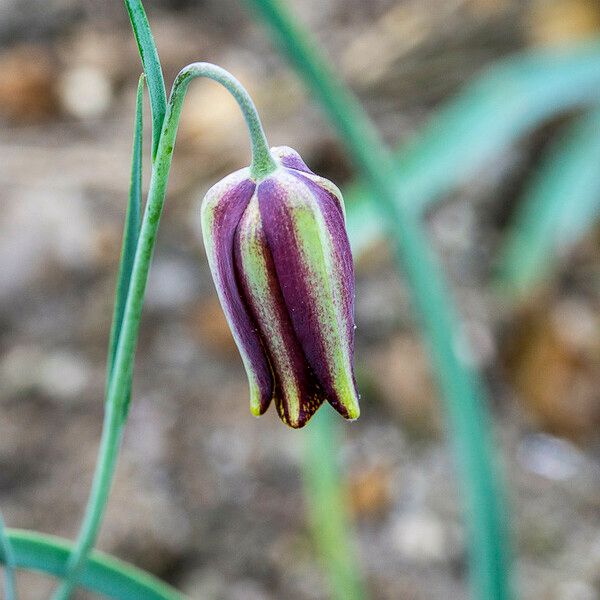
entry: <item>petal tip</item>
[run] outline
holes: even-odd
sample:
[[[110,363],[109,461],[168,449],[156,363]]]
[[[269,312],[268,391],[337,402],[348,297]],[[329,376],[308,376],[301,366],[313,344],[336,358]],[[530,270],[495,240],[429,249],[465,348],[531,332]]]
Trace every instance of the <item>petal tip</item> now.
[[[357,404],[350,407],[348,407],[346,419],[350,421],[354,421],[358,419],[360,416],[360,409],[358,405],[359,404]]]
[[[270,391],[268,394],[258,386],[250,382],[250,411],[255,417],[259,417],[265,414],[271,403]]]
[[[280,161],[283,166],[287,168],[311,174],[313,173],[303,160],[298,152],[289,146],[279,146],[271,148],[271,151],[275,158]]]

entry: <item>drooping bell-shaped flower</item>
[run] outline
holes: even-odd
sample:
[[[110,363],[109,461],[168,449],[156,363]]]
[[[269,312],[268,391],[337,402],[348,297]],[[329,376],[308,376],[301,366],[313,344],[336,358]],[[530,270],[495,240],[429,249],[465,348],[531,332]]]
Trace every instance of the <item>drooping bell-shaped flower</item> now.
[[[314,174],[292,148],[280,147],[271,150],[273,165],[269,173],[260,177],[253,176],[249,168],[235,172],[210,189],[202,203],[202,229],[210,267],[220,300],[246,368],[250,386],[251,412],[257,416],[265,412],[273,399],[281,419],[292,428],[303,427],[323,402],[328,401],[344,418],[355,419],[359,416],[358,397],[353,372],[354,322],[354,276],[351,252],[346,231],[343,200],[339,189],[331,182]]]

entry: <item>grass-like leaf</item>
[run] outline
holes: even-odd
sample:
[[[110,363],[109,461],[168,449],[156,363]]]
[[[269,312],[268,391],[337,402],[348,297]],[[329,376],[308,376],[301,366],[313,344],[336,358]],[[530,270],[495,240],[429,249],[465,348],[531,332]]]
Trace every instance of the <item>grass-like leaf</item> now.
[[[129,196],[124,227],[120,261],[117,282],[108,356],[107,379],[110,380],[123,319],[126,299],[130,284],[131,273],[138,241],[142,215],[142,166],[143,124],[143,95],[145,78],[143,74],[139,80],[137,89],[132,156],[132,163]]]
[[[570,125],[546,157],[525,193],[503,248],[499,274],[501,282],[517,295],[527,290],[549,273],[557,252],[573,243],[600,218],[600,109],[591,112]]]
[[[144,74],[139,78],[136,100],[136,108],[133,143],[131,176],[128,203],[124,227],[121,253],[110,338],[107,365],[107,390],[109,386],[124,315],[125,305],[130,285],[131,275],[140,231],[142,216],[142,178],[143,138],[143,94],[146,78]],[[131,401],[131,390],[129,390],[127,399],[123,407],[123,419],[125,419]]]
[[[396,161],[398,173],[399,196],[414,213],[420,214],[454,188],[473,176],[496,156],[547,119],[574,107],[600,102],[600,42],[589,42],[568,48],[537,51],[507,59],[493,66],[438,112],[420,134],[396,151]],[[365,184],[350,186],[345,192],[348,211],[348,226],[356,251],[383,234],[383,222],[376,208],[376,199]]]
[[[82,571],[80,581],[82,587],[113,600],[186,600],[184,596],[168,585],[146,572],[101,552],[92,551]],[[37,571],[62,578],[66,571],[72,548],[72,543],[57,537],[29,531],[8,529],[8,538],[14,549],[14,559],[17,567]],[[0,551],[0,562],[6,562],[6,556]]]
[[[166,110],[167,99],[163,74],[156,46],[141,0],[124,0],[129,16],[138,47],[144,71],[147,79],[152,115],[152,160],[155,158]]]

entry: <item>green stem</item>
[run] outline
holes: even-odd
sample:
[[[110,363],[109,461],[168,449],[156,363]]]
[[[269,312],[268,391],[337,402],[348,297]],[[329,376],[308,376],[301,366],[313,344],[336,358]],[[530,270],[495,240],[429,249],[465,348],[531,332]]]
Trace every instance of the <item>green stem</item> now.
[[[106,504],[110,490],[131,392],[131,378],[125,400],[118,406],[107,400],[98,460],[88,503],[78,538],[78,543],[70,561],[66,579],[56,593],[56,597],[67,598],[74,587],[80,570],[96,538],[103,516],[103,511],[97,508]],[[107,360],[107,379],[106,388],[108,393],[123,317],[131,276],[141,221],[142,145],[143,116],[142,111],[145,76],[141,75],[137,90],[130,190],[124,229],[121,255]]]
[[[482,383],[458,352],[466,345],[460,329],[458,316],[442,272],[432,252],[421,223],[406,203],[397,201],[397,180],[392,159],[382,140],[358,103],[318,54],[316,44],[298,27],[279,1],[273,0],[250,0],[273,30],[279,42],[320,101],[371,186],[385,216],[398,259],[409,282],[415,306],[419,314],[445,402],[466,507],[465,516],[470,538],[470,569],[473,597],[483,600],[506,600],[511,597],[508,550],[506,526],[507,522],[500,482],[493,460],[493,445],[491,440],[490,419]]]
[[[277,165],[271,154],[265,134],[256,108],[250,96],[241,83],[226,70],[213,64],[200,62],[189,65],[182,70],[177,78],[176,85],[187,85],[191,79],[203,77],[211,79],[223,85],[231,94],[238,104],[245,119],[251,140],[252,158],[250,169],[252,178],[256,180],[260,180],[276,169]]]
[[[6,600],[16,600],[17,596],[16,593],[15,570],[15,558],[12,544],[8,537],[7,532],[2,514],[0,512],[0,551],[3,557],[5,566],[4,571],[4,587],[6,598]]]
[[[81,574],[80,583],[82,587],[115,600],[185,600],[184,596],[171,587],[148,573],[118,559],[94,550],[87,559]],[[8,530],[7,534],[14,551],[15,567],[37,571],[59,577],[64,576],[72,549],[72,543],[57,537],[24,530]],[[6,557],[0,553],[0,562],[6,562]]]
[[[68,600],[75,586],[87,557],[96,540],[105,510],[114,474],[124,423],[124,407],[127,405],[145,292],[158,229],[164,204],[174,148],[182,107],[189,84],[195,78],[206,77],[221,83],[230,91],[242,109],[251,136],[253,160],[251,169],[254,176],[263,177],[277,166],[271,156],[261,124],[251,99],[240,83],[225,70],[207,63],[194,63],[181,70],[174,83],[168,104],[152,172],[147,202],[137,245],[118,343],[106,400],[106,408],[101,445],[93,485],[84,520],[70,563],[67,576],[55,595],[53,600]]]
[[[357,566],[356,549],[352,543],[350,523],[347,507],[347,501],[337,462],[340,444],[339,435],[341,426],[332,408],[324,405],[308,424],[304,439],[304,447],[303,476],[307,506],[307,512],[318,551],[329,577],[331,600],[362,600],[367,597],[364,587],[361,571]]]
[[[114,398],[107,400],[98,460],[87,507],[75,547],[69,560],[65,578],[53,596],[54,600],[67,600],[75,587],[83,569],[88,555],[96,540],[104,514],[111,487],[118,456],[123,429],[121,416],[123,411],[121,402],[115,402]]]

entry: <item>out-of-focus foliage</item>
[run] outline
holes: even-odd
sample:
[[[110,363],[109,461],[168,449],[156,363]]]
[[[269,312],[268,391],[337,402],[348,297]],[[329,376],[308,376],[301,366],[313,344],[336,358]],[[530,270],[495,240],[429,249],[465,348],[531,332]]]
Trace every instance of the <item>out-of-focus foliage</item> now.
[[[437,114],[423,132],[397,152],[397,160],[400,194],[414,212],[421,213],[446,196],[453,188],[467,180],[496,156],[548,119],[573,108],[589,106],[600,101],[600,44],[590,43],[535,52],[504,61],[489,70]],[[508,284],[522,288],[531,284],[541,275],[540,261],[561,246],[571,242],[597,217],[600,206],[600,176],[597,168],[600,139],[597,113],[580,121],[556,148],[524,196],[504,253],[503,273]],[[366,188],[359,184],[346,189],[350,237],[355,249],[360,251],[381,233],[383,227]]]
[[[503,283],[516,292],[524,292],[547,273],[557,252],[573,243],[597,220],[600,210],[600,110],[587,114],[568,128],[564,135],[548,154],[525,192],[504,246],[500,274]]]

